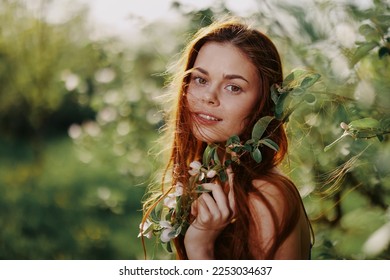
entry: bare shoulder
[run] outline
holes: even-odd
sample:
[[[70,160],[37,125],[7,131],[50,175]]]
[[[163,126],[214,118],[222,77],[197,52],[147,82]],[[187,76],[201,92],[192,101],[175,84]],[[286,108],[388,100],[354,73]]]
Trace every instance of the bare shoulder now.
[[[253,188],[253,192],[249,196],[249,201],[256,204],[259,208],[263,203],[268,208],[272,208],[278,213],[283,213],[286,211],[290,211],[292,206],[293,207],[300,204],[300,197],[298,191],[293,183],[287,177],[280,173],[275,173],[270,176],[260,179],[256,179],[252,181]]]
[[[256,179],[251,182],[253,186],[256,191],[264,194],[269,195],[270,198],[274,198],[277,199],[281,197],[279,196],[283,193],[285,186],[281,185],[281,183],[277,184],[278,183],[267,181],[269,180],[261,179]]]
[[[257,179],[252,181],[254,189],[248,196],[251,209],[251,214],[253,218],[253,224],[251,227],[251,234],[253,234],[253,240],[257,239],[257,247],[258,251],[265,251],[274,250],[275,253],[273,258],[284,259],[305,259],[309,251],[310,239],[306,217],[301,199],[295,185],[286,177],[281,175],[274,179]]]
[[[257,179],[252,181],[253,186],[255,191],[251,192],[249,195],[249,202],[252,207],[252,211],[260,218],[265,218],[265,216],[272,216],[272,220],[282,220],[284,214],[288,207],[286,204],[289,202],[284,189],[285,187],[263,179]]]

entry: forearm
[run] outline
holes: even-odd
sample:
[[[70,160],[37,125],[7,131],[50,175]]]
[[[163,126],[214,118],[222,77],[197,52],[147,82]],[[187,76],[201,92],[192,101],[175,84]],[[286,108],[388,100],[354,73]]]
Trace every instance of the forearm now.
[[[214,259],[214,244],[217,237],[220,232],[212,230],[205,231],[198,228],[193,225],[191,225],[188,230],[186,234],[184,239],[184,243],[188,259],[197,260],[209,260]]]

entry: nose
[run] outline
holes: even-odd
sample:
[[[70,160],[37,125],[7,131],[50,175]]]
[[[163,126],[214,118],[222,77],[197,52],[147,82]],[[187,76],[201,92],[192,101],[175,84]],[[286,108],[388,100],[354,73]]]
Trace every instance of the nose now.
[[[219,103],[217,91],[215,88],[208,88],[204,93],[201,98],[202,102],[208,105],[216,106],[220,104]]]

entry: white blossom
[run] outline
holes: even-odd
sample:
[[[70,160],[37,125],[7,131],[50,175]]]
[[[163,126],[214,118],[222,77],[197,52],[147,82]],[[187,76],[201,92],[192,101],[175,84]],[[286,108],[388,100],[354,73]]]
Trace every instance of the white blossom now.
[[[205,175],[201,170],[202,164],[198,161],[194,161],[190,163],[190,168],[192,168],[188,171],[191,176],[195,176],[199,174],[199,180],[203,180],[203,179]]]
[[[140,232],[138,236],[139,237],[144,236],[149,239],[150,238],[152,237],[152,231],[149,231],[149,232],[145,234],[145,233],[152,225],[152,223],[148,218],[145,222],[140,224],[139,226]]]
[[[181,196],[183,194],[183,190],[184,188],[182,183],[180,182],[178,182],[175,186],[175,196]]]
[[[171,240],[171,236],[170,238],[169,235],[172,230],[172,228],[171,224],[167,221],[160,221],[160,225],[163,229],[160,236],[161,241],[165,243],[170,241]]]
[[[163,230],[160,237],[161,241],[165,243],[170,241],[172,239],[169,237],[169,233],[173,230],[171,229],[167,228]]]
[[[209,170],[207,173],[206,177],[209,178],[214,178],[217,174],[218,173],[214,170]]]
[[[164,200],[164,205],[171,209],[176,207],[176,196],[173,194],[169,194]]]
[[[176,197],[178,197],[182,195],[183,193],[183,184],[179,182],[175,185],[175,192],[167,195],[167,196],[164,200],[164,205],[171,209],[176,207],[177,202],[176,201]]]

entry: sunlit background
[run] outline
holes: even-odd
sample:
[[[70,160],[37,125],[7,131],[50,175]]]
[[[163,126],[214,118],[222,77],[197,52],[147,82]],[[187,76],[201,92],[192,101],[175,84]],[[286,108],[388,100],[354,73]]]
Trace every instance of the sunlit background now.
[[[390,104],[390,3],[386,0],[299,1],[287,0],[193,1],[115,0],[0,0],[0,259],[144,259],[141,243],[137,237],[141,214],[141,200],[146,187],[162,163],[152,155],[162,148],[156,141],[163,123],[159,96],[163,95],[167,67],[174,61],[190,35],[200,27],[210,23],[210,18],[228,14],[242,16],[271,37],[280,51],[286,75],[295,68],[306,68],[322,74],[321,82],[313,89],[313,98],[300,104],[289,119],[290,154],[283,168],[295,181],[300,191],[316,234],[316,240],[313,250],[313,259],[388,259],[390,255],[390,145],[388,136]],[[343,133],[340,123],[368,117],[378,119],[384,132],[383,140],[344,138],[328,151],[323,149]],[[158,249],[155,258],[171,258]]]

